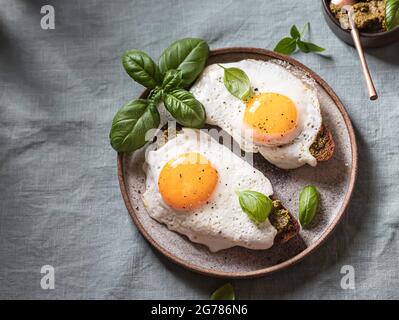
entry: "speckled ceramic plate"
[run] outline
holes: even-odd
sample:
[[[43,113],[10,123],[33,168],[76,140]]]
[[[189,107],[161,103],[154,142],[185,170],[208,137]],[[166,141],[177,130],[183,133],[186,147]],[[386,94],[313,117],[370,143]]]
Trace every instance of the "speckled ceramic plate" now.
[[[141,196],[145,190],[145,177],[142,167],[144,159],[144,150],[139,150],[130,155],[118,154],[118,174],[122,195],[129,213],[140,232],[155,248],[177,264],[196,272],[209,275],[228,278],[245,278],[261,276],[287,267],[299,261],[316,249],[332,232],[342,217],[350,199],[355,183],[357,168],[357,150],[354,132],[348,115],[339,99],[330,87],[315,73],[294,59],[267,50],[252,48],[227,48],[212,51],[207,64],[232,62],[247,59],[269,60],[276,59],[289,65],[290,70],[300,77],[306,77],[314,80],[321,106],[323,121],[332,133],[336,144],[334,156],[329,161],[320,163],[314,168],[307,165],[295,170],[281,170],[268,163],[261,155],[255,153],[254,166],[265,174],[272,183],[275,197],[282,200],[283,204],[297,217],[299,190],[307,184],[313,184],[317,186],[321,196],[321,205],[310,229],[300,231],[299,235],[283,245],[276,245],[268,250],[258,251],[237,247],[212,253],[204,246],[190,242],[186,237],[169,230],[163,225],[152,219],[147,213],[142,203]]]

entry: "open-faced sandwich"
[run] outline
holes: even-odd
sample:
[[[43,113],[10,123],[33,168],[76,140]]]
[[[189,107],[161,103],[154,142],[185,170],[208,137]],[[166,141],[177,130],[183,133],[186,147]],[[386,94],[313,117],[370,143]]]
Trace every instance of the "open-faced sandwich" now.
[[[241,148],[247,152],[259,152],[270,162],[278,167],[285,169],[292,169],[307,164],[314,166],[320,161],[328,160],[333,154],[334,144],[331,134],[323,125],[322,117],[316,91],[311,84],[300,79],[290,72],[289,68],[275,61],[243,60],[238,62],[219,65],[215,64],[207,66],[190,90],[193,94],[204,106],[206,113],[206,123],[218,126],[227,132],[239,143]],[[232,88],[238,81],[247,83],[246,90],[242,90],[239,94],[235,94],[236,90]]]
[[[299,230],[299,224],[278,199],[269,198],[273,193],[272,185],[264,174],[253,167],[203,131],[192,129],[183,129],[176,136],[158,140],[147,154],[145,167],[146,175],[146,191],[142,197],[149,216],[166,225],[170,229],[185,235],[193,242],[204,244],[213,252],[236,246],[240,246],[252,249],[268,249],[275,243],[284,243],[297,234]]]

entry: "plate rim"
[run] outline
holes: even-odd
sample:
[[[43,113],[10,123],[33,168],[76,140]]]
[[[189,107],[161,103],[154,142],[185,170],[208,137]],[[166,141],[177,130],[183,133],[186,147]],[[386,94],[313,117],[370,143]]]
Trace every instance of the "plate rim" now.
[[[255,271],[241,272],[227,272],[211,269],[199,267],[176,256],[157,243],[148,233],[137,217],[136,212],[129,198],[123,175],[123,163],[124,153],[118,153],[117,158],[117,174],[121,192],[124,202],[129,214],[137,228],[145,239],[156,249],[171,261],[182,267],[194,272],[209,276],[221,278],[234,279],[254,278],[264,276],[289,267],[297,263],[316,250],[333,232],[338,224],[342,219],[345,213],[353,193],[358,171],[358,151],[354,129],[349,116],[344,106],[334,91],[320,76],[297,60],[291,57],[284,55],[265,49],[250,47],[228,47],[211,50],[209,57],[227,54],[241,53],[254,54],[284,61],[304,71],[312,78],[327,92],[342,115],[349,134],[352,156],[352,168],[348,188],[342,205],[333,221],[329,225],[317,241],[298,254],[287,260],[276,265],[260,269]],[[147,93],[147,89],[139,96],[142,97]]]

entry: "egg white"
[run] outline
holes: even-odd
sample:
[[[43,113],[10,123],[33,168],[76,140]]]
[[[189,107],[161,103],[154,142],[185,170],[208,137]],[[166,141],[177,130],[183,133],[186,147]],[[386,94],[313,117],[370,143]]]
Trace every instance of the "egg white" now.
[[[316,167],[317,161],[312,155],[309,150],[317,135],[322,125],[322,120],[319,103],[315,89],[294,75],[284,67],[272,61],[248,60],[223,64],[224,67],[234,67],[239,68],[247,74],[253,88],[257,88],[257,92],[273,92],[288,96],[295,104],[299,113],[298,124],[300,133],[291,143],[279,146],[265,146],[257,144],[249,137],[243,136],[242,131],[245,103],[231,94],[225,87],[223,81],[223,69],[216,64],[206,67],[196,82],[190,90],[196,98],[203,104],[206,111],[207,118],[206,123],[213,125],[217,125],[231,135],[245,152],[259,152],[270,162],[278,167],[285,169],[292,169],[307,164]]]
[[[169,229],[185,235],[193,242],[204,244],[213,252],[236,246],[240,246],[252,249],[266,249],[272,247],[277,230],[270,223],[268,219],[262,223],[257,225],[252,222],[240,206],[236,191],[249,189],[260,192],[266,195],[272,195],[273,191],[270,181],[258,170],[225,147],[214,140],[211,136],[200,130],[182,129],[184,130],[157,150],[149,151],[146,156],[146,190],[143,196],[143,202],[150,216],[159,222],[165,224]],[[189,212],[182,212],[169,207],[163,200],[158,187],[158,180],[160,172],[165,164],[171,159],[186,152],[197,152],[206,157],[218,172],[218,182],[216,188],[208,202],[202,206]]]

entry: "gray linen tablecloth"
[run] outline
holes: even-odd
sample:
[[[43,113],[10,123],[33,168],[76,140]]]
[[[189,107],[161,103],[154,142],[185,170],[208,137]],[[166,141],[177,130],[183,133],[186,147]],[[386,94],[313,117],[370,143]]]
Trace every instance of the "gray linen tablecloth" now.
[[[151,248],[132,223],[121,197],[116,174],[116,154],[109,145],[108,135],[113,115],[124,102],[137,96],[142,89],[127,76],[120,63],[121,54],[127,49],[138,48],[157,58],[165,47],[178,38],[193,36],[206,39],[212,48],[235,46],[250,46],[272,49],[278,40],[287,34],[292,24],[302,25],[307,21],[311,22],[310,40],[327,48],[326,56],[296,53],[294,57],[312,69],[328,82],[343,101],[355,126],[359,148],[359,173],[356,188],[345,219],[331,237],[313,254],[293,267],[261,279],[232,281],[239,299],[312,298],[318,299],[399,298],[399,247],[397,230],[399,225],[399,150],[399,44],[368,51],[367,57],[380,97],[377,102],[370,102],[367,97],[355,50],[338,40],[329,30],[323,19],[320,1],[261,0],[257,1],[154,1],[54,1],[0,0],[0,298],[83,299],[115,298],[206,299],[212,291],[226,281],[194,274],[173,264]],[[42,30],[40,9],[45,3],[55,7],[55,30]],[[55,289],[46,291],[41,288],[41,267],[49,264],[55,268]],[[355,274],[355,289],[341,289],[341,268],[346,265],[354,266]]]

